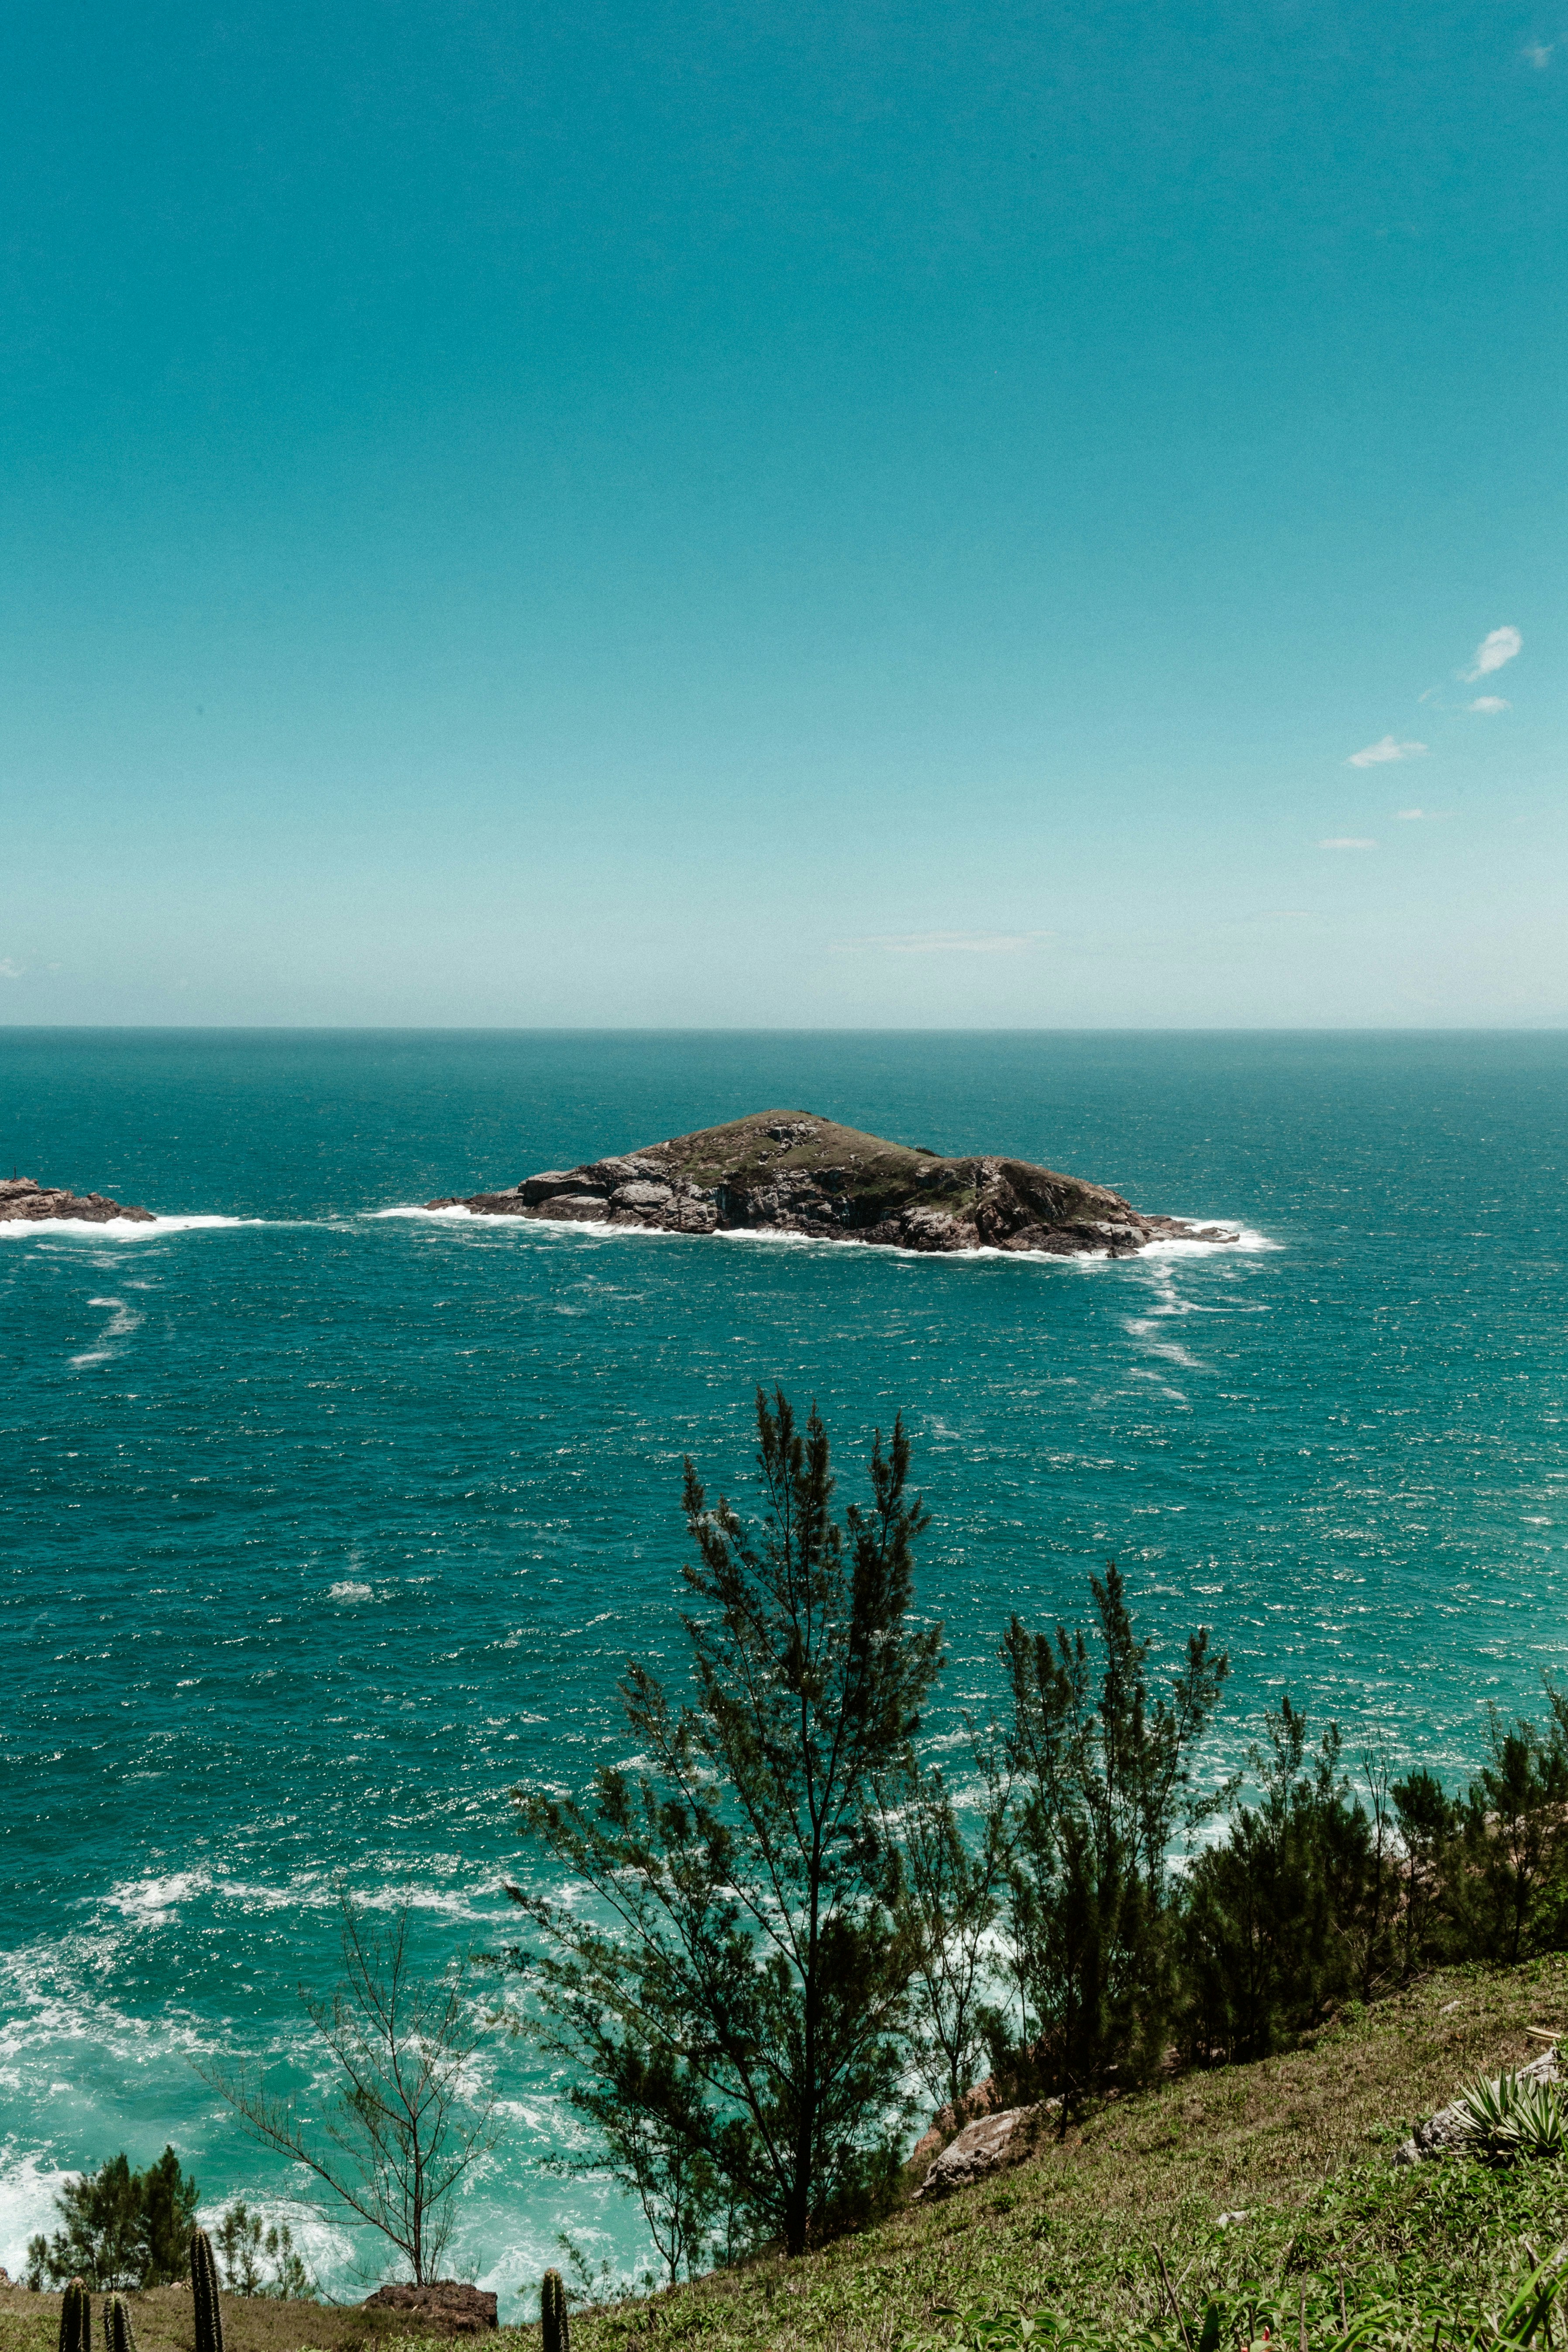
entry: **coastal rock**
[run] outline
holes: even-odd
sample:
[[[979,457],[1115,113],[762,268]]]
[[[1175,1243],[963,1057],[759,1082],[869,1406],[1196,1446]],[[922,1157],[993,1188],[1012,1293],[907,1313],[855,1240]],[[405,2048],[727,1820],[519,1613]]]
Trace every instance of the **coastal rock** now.
[[[1023,2158],[1031,2149],[1034,2119],[1041,2113],[1038,2103],[986,2115],[970,2124],[935,2158],[911,2201],[938,2201]]]
[[[430,1202],[431,1208],[465,1207],[469,1213],[703,1234],[720,1231],[794,1233],[939,1255],[985,1250],[1060,1256],[1128,1256],[1158,1239],[1183,1238],[1234,1244],[1237,1230],[1140,1213],[1110,1190],[1027,1162],[994,1156],[949,1157],[889,1141],[809,1113],[773,1110],[562,1171],[541,1171],[501,1190]]]
[[[144,1207],[121,1204],[97,1192],[79,1197],[64,1188],[42,1186],[31,1179],[0,1180],[0,1222],[37,1222],[65,1219],[102,1224],[110,1221],[155,1222],[154,1214]]]
[[[438,2281],[421,2285],[404,2283],[387,2284],[365,2299],[364,2309],[388,2309],[416,2314],[420,2322],[419,2333],[469,2335],[496,2329],[498,2323],[498,2295],[458,2282]]]

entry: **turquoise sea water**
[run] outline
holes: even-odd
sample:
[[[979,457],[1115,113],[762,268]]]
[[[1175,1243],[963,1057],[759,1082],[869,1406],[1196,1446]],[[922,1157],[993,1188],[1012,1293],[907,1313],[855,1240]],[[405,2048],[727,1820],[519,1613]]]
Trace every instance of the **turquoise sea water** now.
[[[286,2201],[300,2184],[235,2133],[189,2060],[303,2052],[294,1986],[331,1981],[335,1872],[374,1902],[413,1888],[430,1958],[492,1942],[506,1926],[500,1880],[519,1866],[505,1790],[523,1776],[577,1782],[616,1740],[614,1679],[627,1652],[679,1659],[679,1457],[734,1491],[749,1468],[751,1394],[759,1379],[820,1401],[849,1486],[875,1424],[905,1411],[931,1510],[920,1597],[949,1627],[951,1660],[934,1735],[995,1691],[992,1654],[1005,1614],[1077,1612],[1089,1570],[1114,1552],[1163,1643],[1209,1621],[1236,1660],[1215,1772],[1240,1757],[1255,1714],[1279,1688],[1457,1779],[1478,1756],[1489,1705],[1533,1706],[1542,1670],[1568,1661],[1568,1506],[1563,1454],[1568,1037],[1531,1035],[616,1035],[0,1032],[3,1166],[151,1205],[174,1222],[132,1234],[0,1227],[4,1864],[0,1884],[0,2259],[14,2268],[61,2171],[174,2142],[213,2203],[237,2193]],[[1242,1222],[1245,1249],[1164,1252],[1118,1265],[921,1259],[844,1245],[606,1234],[410,1213],[418,1203],[770,1107],[802,1107],[939,1150],[1004,1150],[1114,1185],[1142,1208]],[[484,2059],[506,2105],[507,2137],[462,2203],[457,2261],[505,2296],[550,2257],[560,2224],[619,2263],[637,2260],[639,2234],[614,2191],[536,2169],[563,2128],[551,2082],[517,2045],[496,2041]],[[329,2286],[353,2286],[352,2242],[315,2221],[306,2242]]]

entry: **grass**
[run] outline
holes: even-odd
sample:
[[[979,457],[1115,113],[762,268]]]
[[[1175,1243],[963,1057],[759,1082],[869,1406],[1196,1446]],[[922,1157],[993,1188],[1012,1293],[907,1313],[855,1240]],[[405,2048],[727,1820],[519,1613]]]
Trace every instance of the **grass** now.
[[[1568,2168],[1548,2162],[1496,2170],[1458,2157],[1395,2169],[1393,2149],[1415,2124],[1477,2074],[1520,2064],[1531,2054],[1526,2025],[1568,2026],[1568,1959],[1554,1958],[1515,1970],[1441,1973],[1277,2060],[1191,2076],[1109,2107],[1012,2170],[931,2209],[908,2208],[874,2230],[794,2262],[770,2256],[649,2299],[574,2315],[574,2352],[652,2352],[662,2347],[754,2347],[754,2352],[920,2352],[941,2344],[1021,2345],[1026,2322],[1069,2345],[1203,2352],[1205,2312],[1214,2305],[1210,2349],[1269,2341],[1326,2352],[1364,2324],[1366,2344],[1425,2352],[1441,2326],[1446,2344],[1493,2343],[1517,2286],[1568,2237]],[[227,2352],[345,2352],[370,2342],[407,2350],[360,2312],[225,2299]],[[54,2352],[58,2299],[21,2294],[0,2299],[0,2352]],[[192,2352],[188,2299],[172,2291],[135,2300],[142,2352]],[[503,2329],[495,2352],[526,2352],[538,2331]],[[1184,2316],[1174,2320],[1160,2277],[1163,2260]]]

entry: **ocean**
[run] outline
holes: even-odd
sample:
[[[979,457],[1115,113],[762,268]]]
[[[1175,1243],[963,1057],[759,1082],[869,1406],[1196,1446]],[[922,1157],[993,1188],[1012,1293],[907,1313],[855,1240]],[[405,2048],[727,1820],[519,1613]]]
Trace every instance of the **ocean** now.
[[[822,1408],[846,1496],[858,1491],[873,1430],[903,1411],[931,1514],[918,1600],[946,1624],[949,1661],[929,1729],[939,1747],[998,1699],[997,1635],[1014,1608],[1038,1623],[1083,1613],[1089,1573],[1114,1555],[1162,1656],[1206,1622],[1235,1663],[1210,1762],[1215,1779],[1242,1761],[1261,1710],[1287,1688],[1313,1718],[1461,1781],[1484,1748],[1489,1709],[1540,1711],[1540,1679],[1568,1654],[1568,1467],[1563,1458],[1568,1036],[1514,1034],[267,1033],[0,1031],[4,1166],[157,1209],[151,1229],[0,1228],[5,1463],[0,1604],[5,1864],[0,1884],[0,2258],[14,2273],[64,2173],[174,2144],[214,2212],[234,2195],[289,2213],[326,2289],[351,2294],[373,2253],[237,2129],[196,2066],[266,2062],[301,2082],[310,2058],[299,1990],[331,1990],[338,1879],[380,1907],[411,1894],[428,1964],[502,1945],[513,1930],[501,1881],[523,1868],[508,1790],[528,1779],[577,1786],[621,1743],[614,1684],[628,1654],[680,1674],[681,1456],[739,1500],[747,1492],[758,1381]],[[1141,1208],[1240,1224],[1240,1248],[1164,1247],[1124,1263],[921,1258],[844,1244],[599,1233],[423,1213],[418,1204],[769,1108],[802,1108],[939,1151],[1007,1151],[1112,1185]],[[610,2184],[540,2169],[573,2136],[552,2071],[498,2028],[480,2048],[506,2132],[461,2200],[451,2264],[515,2303],[569,2232],[595,2260],[641,2269],[641,2225]]]

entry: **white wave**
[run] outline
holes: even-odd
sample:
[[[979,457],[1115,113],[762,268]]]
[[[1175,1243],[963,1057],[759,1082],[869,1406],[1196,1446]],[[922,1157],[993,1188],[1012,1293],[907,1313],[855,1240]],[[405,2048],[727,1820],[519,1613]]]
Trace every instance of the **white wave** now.
[[[124,1882],[111,1888],[103,1900],[132,1923],[146,1926],[163,1926],[177,1907],[195,1895],[207,1892],[214,1883],[209,1873],[201,1869]]]
[[[181,1216],[156,1216],[150,1222],[121,1218],[99,1222],[65,1218],[29,1220],[0,1220],[0,1238],[87,1238],[96,1241],[143,1240],[190,1231],[261,1225],[274,1221],[213,1214]]]
[[[110,1360],[120,1350],[108,1343],[125,1337],[141,1327],[144,1318],[117,1297],[90,1297],[87,1303],[89,1307],[114,1310],[100,1339],[100,1345],[69,1359],[74,1366],[80,1367]]]
[[[705,1236],[643,1225],[536,1218],[526,1213],[475,1212],[459,1202],[437,1208],[407,1203],[363,1213],[374,1219],[417,1219],[510,1229],[525,1225],[542,1237],[592,1244],[619,1241],[688,1242],[701,1240],[837,1251],[855,1245],[899,1259],[939,1261],[947,1264],[997,1260],[1081,1267],[1158,1257],[1274,1250],[1284,1246],[1255,1230],[1211,1218],[1190,1221],[1216,1228],[1218,1237],[1182,1236],[1156,1239],[1115,1260],[1108,1248],[1063,1255],[1055,1252],[1005,1250],[986,1245],[952,1252],[932,1252],[870,1241],[856,1233],[822,1234],[770,1228],[725,1227]]]
[[[470,1211],[465,1204],[458,1202],[437,1208],[417,1204],[400,1204],[360,1213],[366,1218],[380,1220],[390,1219],[429,1219],[449,1221],[465,1221],[481,1224],[496,1223],[540,1222],[504,1215],[492,1217]]]
[[[1220,1225],[1228,1238],[1214,1241],[1194,1235],[1152,1240],[1136,1254],[1143,1259],[1184,1255],[1209,1255],[1217,1252],[1247,1253],[1281,1250],[1285,1245],[1247,1226],[1226,1225],[1221,1219],[1193,1219],[1193,1223]]]
[[[374,1598],[374,1588],[370,1584],[347,1580],[341,1580],[329,1587],[328,1598],[342,1602],[357,1601]]]
[[[27,2241],[34,2235],[58,2226],[59,2218],[55,2200],[65,2182],[75,2176],[66,2168],[54,2166],[45,2149],[21,2147],[10,2139],[0,2149],[0,2260],[15,2281],[26,2271]]]

